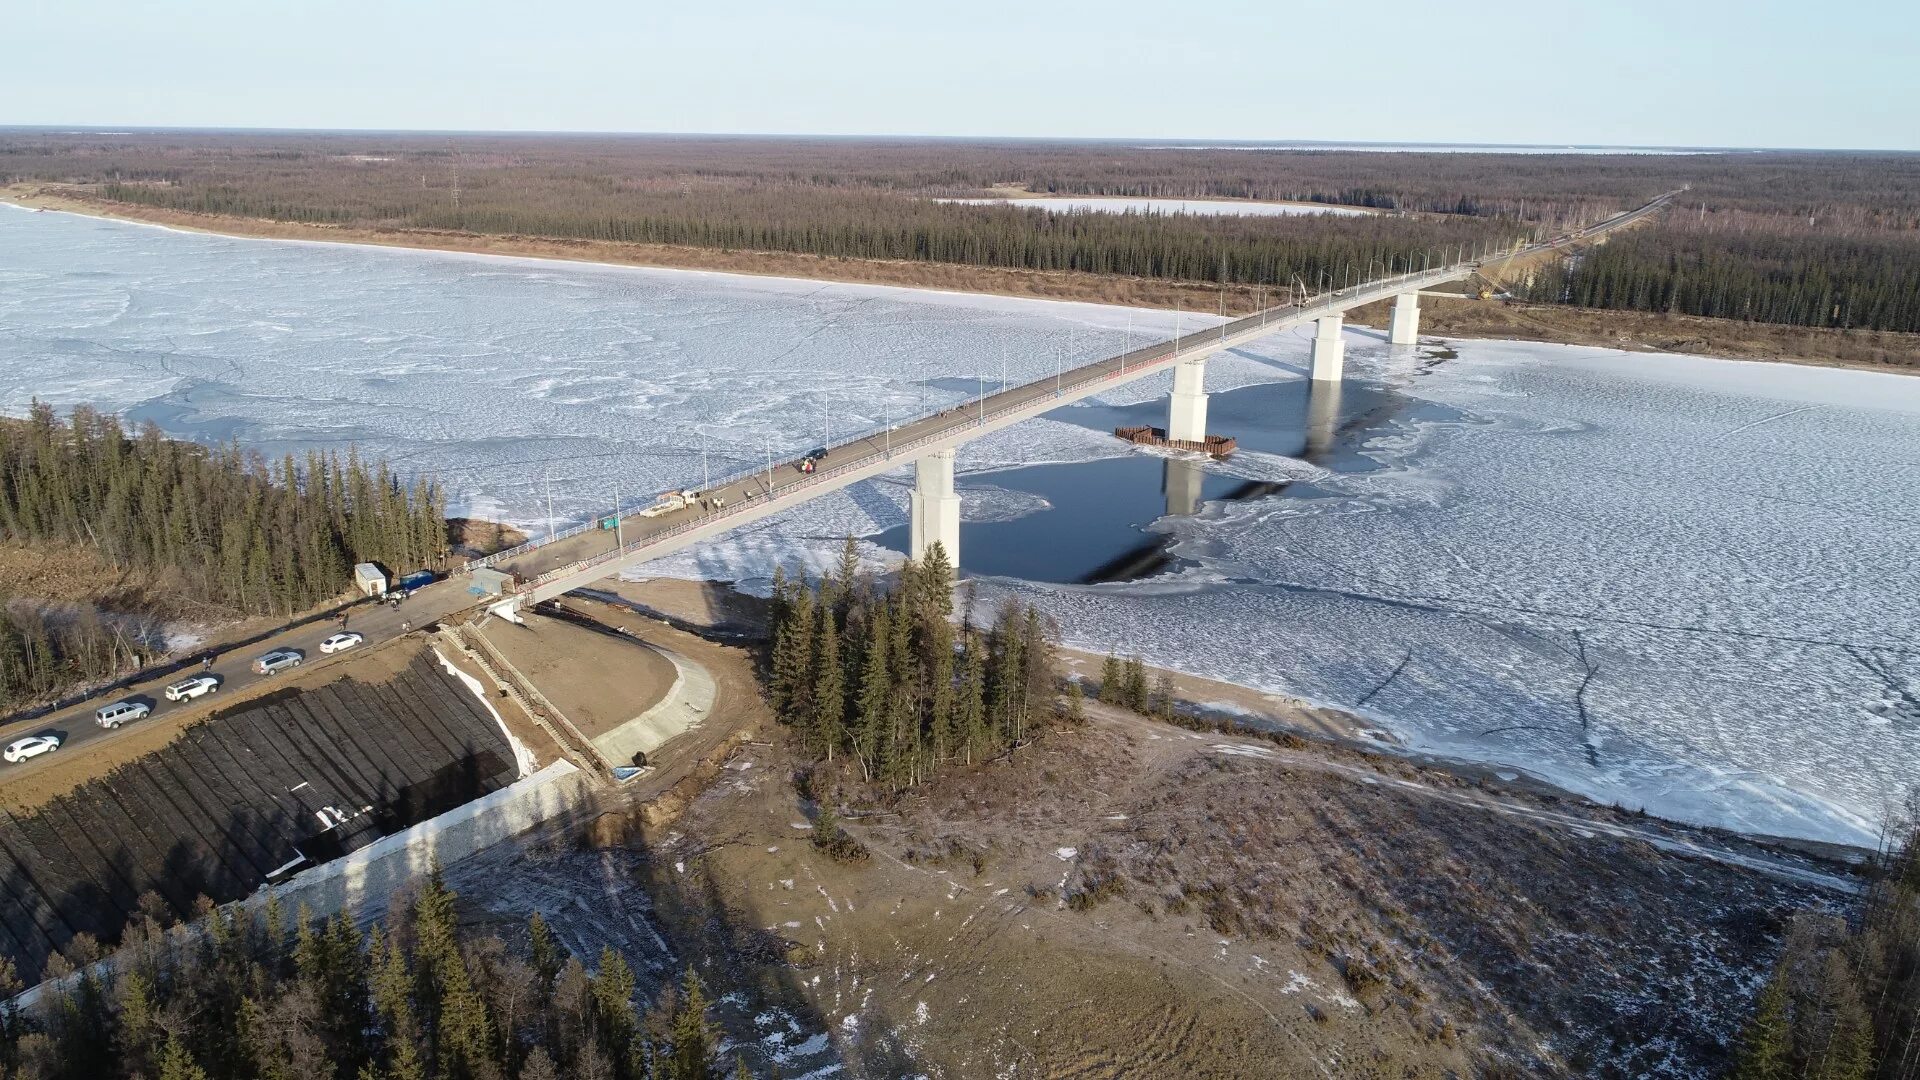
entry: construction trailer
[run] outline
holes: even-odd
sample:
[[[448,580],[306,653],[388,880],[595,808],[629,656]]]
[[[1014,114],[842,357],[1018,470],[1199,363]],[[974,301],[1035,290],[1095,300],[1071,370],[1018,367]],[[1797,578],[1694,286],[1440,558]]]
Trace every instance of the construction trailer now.
[[[388,586],[388,577],[386,571],[376,564],[368,562],[364,562],[355,565],[353,569],[353,579],[356,590],[367,597],[379,597],[384,595]]]

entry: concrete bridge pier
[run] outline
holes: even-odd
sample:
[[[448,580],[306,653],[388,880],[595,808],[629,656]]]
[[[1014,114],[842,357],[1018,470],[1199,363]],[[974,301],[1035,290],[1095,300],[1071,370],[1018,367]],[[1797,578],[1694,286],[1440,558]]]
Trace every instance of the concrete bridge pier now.
[[[1208,397],[1204,390],[1205,357],[1179,363],[1174,369],[1173,391],[1170,398],[1167,437],[1171,440],[1200,442],[1205,441]]]
[[[916,485],[910,501],[910,557],[918,561],[923,557],[927,548],[937,541],[943,546],[949,563],[957,570],[959,563],[960,501],[954,486],[955,449],[933,451],[915,462]]]
[[[1400,293],[1395,300],[1390,319],[1389,340],[1392,345],[1413,345],[1417,340],[1419,319],[1418,292]]]
[[[1343,314],[1330,314],[1317,319],[1311,354],[1311,378],[1316,381],[1339,381],[1343,375],[1344,344],[1342,338],[1344,318]]]

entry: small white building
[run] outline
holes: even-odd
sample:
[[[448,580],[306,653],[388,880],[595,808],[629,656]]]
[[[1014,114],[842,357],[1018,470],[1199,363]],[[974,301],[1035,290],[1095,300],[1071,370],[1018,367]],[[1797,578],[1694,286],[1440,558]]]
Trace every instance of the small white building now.
[[[375,563],[359,563],[353,567],[353,576],[356,589],[366,596],[373,597],[383,596],[387,590],[388,580],[386,572]]]

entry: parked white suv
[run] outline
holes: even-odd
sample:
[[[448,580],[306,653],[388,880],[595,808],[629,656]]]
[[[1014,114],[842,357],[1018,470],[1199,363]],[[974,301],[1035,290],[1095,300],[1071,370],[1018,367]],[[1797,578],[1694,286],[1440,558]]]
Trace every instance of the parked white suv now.
[[[58,749],[61,743],[56,735],[36,735],[19,739],[7,745],[0,755],[7,763],[20,763],[45,753],[49,753]]]
[[[151,714],[151,707],[145,703],[128,699],[108,705],[96,710],[96,723],[104,728],[115,729],[127,722],[139,720]]]
[[[169,701],[180,702],[191,700],[215,692],[219,684],[219,679],[210,675],[198,675],[170,684],[165,688],[164,695]]]

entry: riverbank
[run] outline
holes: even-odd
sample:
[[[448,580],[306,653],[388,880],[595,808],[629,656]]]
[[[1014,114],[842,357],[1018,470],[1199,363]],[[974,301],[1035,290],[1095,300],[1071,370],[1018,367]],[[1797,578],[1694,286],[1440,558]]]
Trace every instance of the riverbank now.
[[[235,237],[345,243],[474,254],[531,257],[593,263],[890,286],[1037,299],[1087,302],[1169,310],[1218,311],[1223,296],[1219,287],[1077,272],[974,267],[954,264],[821,257],[797,254],[411,229],[376,229],[205,214],[110,203],[75,187],[35,183],[0,186],[0,201],[36,209],[165,226],[170,228]],[[1224,303],[1229,316],[1253,312],[1259,295],[1249,289],[1226,292]]]
[[[328,242],[816,280],[1151,308],[1219,311],[1224,298],[1218,287],[1069,271],[1046,272],[937,263],[834,258],[793,254],[396,228],[376,229],[205,214],[112,203],[74,185],[21,183],[0,187],[0,200],[31,208],[143,223],[226,236]],[[1687,316],[1537,305],[1435,300],[1422,306],[1424,334],[1588,345],[1896,371],[1920,370],[1920,334],[1796,327]],[[1223,303],[1228,315],[1249,314],[1270,290],[1228,290]],[[1382,303],[1350,313],[1354,323],[1385,326],[1388,306]],[[1028,192],[1022,201],[1041,201],[1046,197]]]

